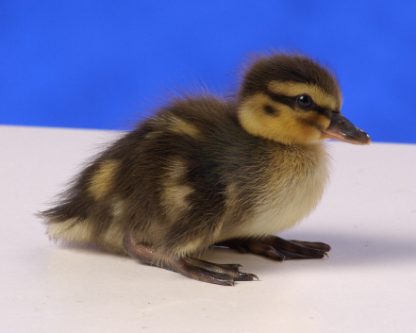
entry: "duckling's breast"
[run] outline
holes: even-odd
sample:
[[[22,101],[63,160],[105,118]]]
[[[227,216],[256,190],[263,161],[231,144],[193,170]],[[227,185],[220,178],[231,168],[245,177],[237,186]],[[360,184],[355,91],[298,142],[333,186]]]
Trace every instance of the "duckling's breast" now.
[[[250,199],[254,201],[251,211],[242,222],[228,227],[224,231],[225,238],[260,236],[274,234],[289,228],[298,222],[313,210],[321,198],[328,177],[327,155],[323,146],[319,144],[314,146],[281,147],[271,154],[271,158],[266,161],[261,174],[261,179],[253,190],[256,195]]]

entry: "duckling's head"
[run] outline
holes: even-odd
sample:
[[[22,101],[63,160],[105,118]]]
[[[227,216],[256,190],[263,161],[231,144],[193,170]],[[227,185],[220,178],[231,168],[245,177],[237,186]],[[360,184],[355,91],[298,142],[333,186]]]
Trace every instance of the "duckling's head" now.
[[[332,138],[352,143],[367,144],[370,140],[368,134],[357,128],[340,113],[342,98],[340,89],[337,80],[330,72],[314,61],[304,56],[279,54],[258,60],[246,73],[239,96],[238,116],[241,126],[250,134],[286,144],[312,144],[326,138]]]

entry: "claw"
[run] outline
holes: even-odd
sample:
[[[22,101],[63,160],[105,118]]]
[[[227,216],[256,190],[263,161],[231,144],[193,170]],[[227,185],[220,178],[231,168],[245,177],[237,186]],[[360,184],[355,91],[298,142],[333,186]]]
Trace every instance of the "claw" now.
[[[233,280],[238,281],[248,281],[259,280],[258,276],[254,274],[250,273],[244,273],[240,272],[236,278]]]

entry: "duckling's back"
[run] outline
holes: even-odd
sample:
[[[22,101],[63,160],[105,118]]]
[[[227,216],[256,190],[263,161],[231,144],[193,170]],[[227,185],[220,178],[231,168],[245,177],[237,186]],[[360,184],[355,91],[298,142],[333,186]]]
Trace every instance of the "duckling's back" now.
[[[116,142],[84,169],[62,197],[58,205],[42,213],[47,219],[49,236],[54,239],[78,243],[95,243],[103,246],[111,251],[123,252],[123,236],[127,230],[136,229],[139,240],[154,244],[160,248],[172,249],[178,244],[192,240],[196,235],[205,234],[207,238],[219,231],[221,223],[217,223],[228,204],[226,197],[226,188],[229,178],[234,178],[240,182],[250,182],[254,176],[235,172],[244,166],[245,158],[254,147],[255,143],[239,126],[232,105],[212,98],[195,98],[175,102],[144,122],[135,130],[129,133]],[[198,247],[202,244],[189,244],[184,252]],[[203,239],[199,243],[208,241]]]

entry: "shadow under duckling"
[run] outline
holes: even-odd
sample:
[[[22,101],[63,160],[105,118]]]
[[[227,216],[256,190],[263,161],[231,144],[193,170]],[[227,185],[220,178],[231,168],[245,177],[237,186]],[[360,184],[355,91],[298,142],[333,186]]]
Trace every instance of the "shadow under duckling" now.
[[[341,93],[334,75],[306,56],[279,54],[260,59],[246,73],[238,97],[230,102],[207,96],[176,100],[117,141],[83,170],[56,206],[42,213],[47,222],[47,233],[53,239],[68,242],[96,244],[111,252],[127,254],[145,264],[159,266],[201,281],[223,285],[234,285],[235,281],[252,280],[258,278],[253,274],[241,272],[238,264],[216,264],[198,259],[199,254],[213,245],[224,246],[243,252],[250,252],[276,260],[322,258],[331,248],[321,242],[287,241],[273,235],[294,225],[311,212],[321,198],[328,176],[326,151],[322,141],[329,137],[353,143],[369,144],[369,136],[340,115]]]

